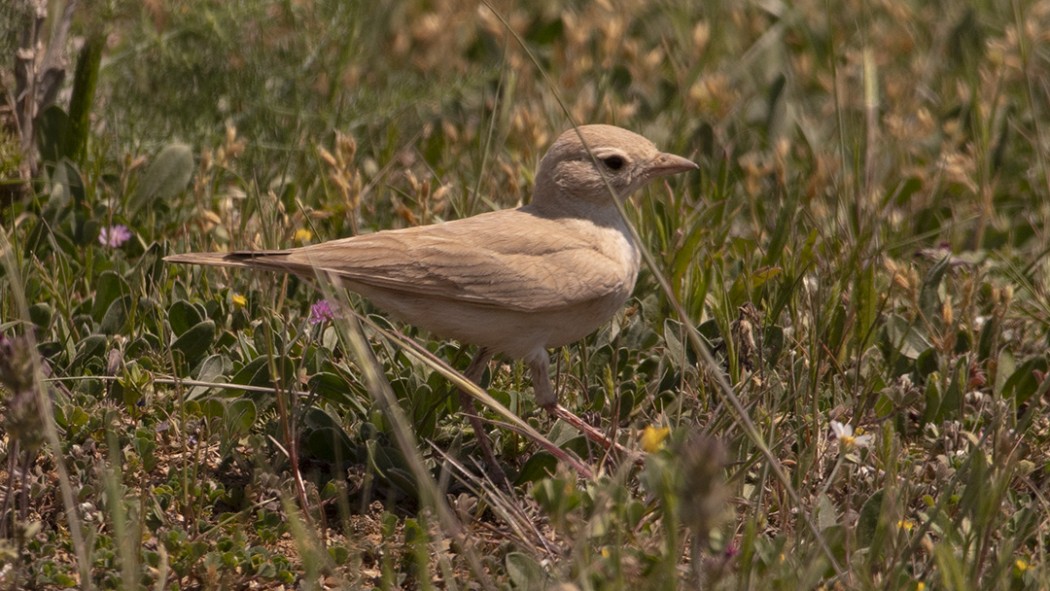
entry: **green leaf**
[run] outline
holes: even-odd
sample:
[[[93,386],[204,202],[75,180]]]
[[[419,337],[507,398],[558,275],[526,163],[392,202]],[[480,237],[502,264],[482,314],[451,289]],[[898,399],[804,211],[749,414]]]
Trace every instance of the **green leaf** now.
[[[1021,404],[1029,400],[1040,388],[1042,382],[1037,379],[1034,372],[1039,372],[1044,374],[1048,373],[1048,364],[1046,359],[1042,357],[1036,357],[1025,362],[1008,377],[1002,389],[1003,398],[1014,398],[1017,404]]]
[[[672,284],[679,285],[687,272],[696,260],[700,242],[707,233],[709,229],[706,223],[700,223],[701,219],[696,221],[692,225],[682,243],[682,247],[678,249],[670,266],[672,277]]]
[[[818,495],[814,511],[816,518],[817,527],[822,531],[838,525],[838,517],[836,509],[834,505],[826,494],[822,493]]]
[[[923,279],[919,299],[920,309],[927,320],[939,325],[942,319],[942,301],[939,291],[944,275],[950,267],[951,256],[946,256],[932,266]]]
[[[920,378],[925,379],[932,374],[940,370],[940,357],[935,349],[931,347],[922,352],[915,361],[915,372]]]
[[[923,419],[924,424],[936,422],[943,398],[941,394],[940,387],[938,379],[930,379],[927,383],[925,394],[925,407]]]
[[[894,401],[890,397],[883,393],[878,396],[875,403],[874,408],[875,415],[878,417],[888,417],[895,409]]]
[[[560,18],[545,18],[539,17],[533,22],[526,33],[526,39],[531,42],[537,45],[549,45],[563,38],[564,34],[564,21]]]
[[[918,331],[914,325],[904,318],[898,315],[891,315],[886,318],[885,327],[885,333],[891,347],[898,353],[906,358],[913,360],[917,359],[921,353],[931,348],[931,344],[922,333]]]
[[[90,129],[90,114],[94,101],[103,50],[106,44],[106,36],[98,32],[87,37],[78,57],[74,76],[69,115],[71,126],[71,157],[78,162],[83,158]]]
[[[911,196],[924,187],[921,178],[912,176],[899,182],[895,190],[889,194],[889,198],[897,205],[902,207],[909,203]]]
[[[151,471],[157,466],[157,458],[155,453],[157,446],[156,434],[144,429],[137,429],[131,443],[136,452],[142,460],[144,470]]]
[[[520,552],[512,552],[507,554],[505,561],[508,576],[513,587],[530,591],[542,589],[546,587],[547,576],[544,568],[532,557]]]
[[[182,358],[189,367],[193,367],[206,353],[214,340],[216,331],[215,324],[212,320],[204,320],[191,328],[175,340],[171,345],[172,351],[181,353]]]
[[[256,404],[251,399],[243,398],[233,400],[226,409],[225,418],[225,422],[230,437],[234,439],[238,439],[249,433],[256,420],[257,414]]]
[[[557,461],[554,456],[546,452],[539,452],[532,455],[523,465],[515,482],[516,486],[522,484],[529,482],[537,482],[543,479],[548,478],[555,474],[557,466]]]
[[[211,398],[203,400],[199,403],[199,410],[200,414],[208,418],[222,418],[225,414],[225,406],[221,400]]]
[[[168,320],[174,334],[177,336],[181,335],[194,326],[202,321],[204,317],[196,307],[184,300],[177,300],[168,308]]]
[[[133,214],[143,207],[155,202],[170,199],[186,188],[192,176],[194,166],[193,155],[189,146],[179,143],[173,143],[163,148],[148,168],[145,173],[129,203],[129,209]]]
[[[785,125],[785,120],[790,118],[786,114],[784,89],[786,84],[786,78],[783,73],[778,73],[775,77],[770,85],[767,100],[766,134],[771,144],[774,139],[781,135]]]
[[[779,276],[782,272],[782,268],[778,266],[772,266],[770,267],[761,267],[751,274],[750,280],[752,293],[764,285],[769,281]]]
[[[74,142],[73,122],[64,110],[56,105],[52,105],[39,115],[37,121],[38,143],[42,161],[56,163],[66,158],[73,158],[75,149]]]
[[[99,329],[101,333],[110,335],[124,332],[128,318],[128,311],[130,307],[131,299],[131,295],[125,295],[112,301],[101,321]]]
[[[346,465],[360,460],[357,450],[348,436],[342,428],[334,424],[328,427],[305,428],[302,437],[302,448],[307,457],[314,461],[322,461],[335,465]]]
[[[350,395],[350,384],[340,376],[332,372],[320,372],[310,377],[308,383],[308,388],[322,399],[337,405],[344,406],[356,402]],[[359,411],[363,414],[367,411],[364,407],[359,407]]]
[[[267,359],[264,355],[260,355],[243,366],[231,379],[231,383],[244,385],[261,386],[266,386],[270,383]]]
[[[968,583],[964,573],[964,568],[959,559],[956,555],[952,544],[947,541],[942,541],[935,546],[934,550],[934,554],[941,580],[941,588],[957,590],[968,589],[973,588]]]
[[[997,316],[991,316],[981,328],[978,344],[978,359],[982,361],[990,359],[996,354],[992,347],[996,347],[1000,339],[1001,329],[1001,322]]]
[[[117,273],[113,271],[103,271],[95,281],[95,297],[92,304],[91,315],[97,321],[101,322],[105,314],[107,314],[113,302],[117,300],[126,294],[130,293],[130,289],[126,281]]]
[[[764,250],[763,264],[767,266],[773,266],[778,264],[786,254],[784,250],[788,240],[798,229],[796,217],[798,210],[797,197],[793,192],[786,196],[787,202],[780,209],[775,226],[770,235],[769,244]]]
[[[81,340],[77,347],[77,353],[71,364],[72,368],[80,368],[88,361],[92,359],[101,359],[107,340],[104,335],[96,334],[88,336]]]
[[[965,357],[960,357],[956,363],[955,371],[944,394],[936,419],[938,423],[946,419],[959,417],[963,409],[963,397],[969,380],[969,360]]]
[[[223,357],[218,354],[213,354],[205,359],[201,364],[196,377],[197,381],[206,382],[218,383],[224,380],[222,377],[225,369],[225,365]],[[186,397],[186,401],[198,399],[212,389],[206,386],[195,386],[189,392]]]
[[[856,323],[855,333],[858,353],[863,352],[870,345],[875,334],[874,328],[877,318],[877,311],[879,296],[875,287],[875,273],[873,264],[866,264],[856,275],[855,287]]]
[[[29,315],[32,323],[42,330],[47,330],[51,323],[53,316],[53,309],[50,304],[43,302],[38,302],[29,307]]]
[[[414,498],[418,497],[419,490],[415,480],[410,471],[399,468],[390,468],[383,473],[387,481],[408,496]]]
[[[773,325],[766,328],[762,343],[765,358],[763,361],[767,366],[774,367],[785,347],[785,340],[784,329],[779,326]]]
[[[995,365],[995,372],[993,386],[993,393],[1000,396],[1004,395],[1005,386],[1008,380],[1016,372],[1016,361],[1012,353],[1005,349],[1002,349],[999,354],[997,363]]]
[[[667,357],[674,367],[680,370],[688,365],[688,361],[685,345],[677,336],[683,331],[681,323],[673,319],[667,318],[664,323],[663,337],[667,351]]]

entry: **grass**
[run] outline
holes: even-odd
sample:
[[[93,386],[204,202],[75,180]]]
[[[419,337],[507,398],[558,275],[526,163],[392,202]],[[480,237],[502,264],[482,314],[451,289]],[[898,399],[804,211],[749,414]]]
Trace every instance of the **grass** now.
[[[58,98],[63,110],[91,115],[86,147],[44,165],[27,190],[3,202],[0,247],[0,456],[0,588],[675,588],[1038,589],[1048,587],[1048,270],[1050,199],[1047,147],[1050,3],[1040,0],[999,3],[742,3],[640,2],[513,5],[407,1],[374,8],[356,2],[197,2],[112,3],[75,15],[74,39],[106,37],[93,101],[71,90]],[[641,464],[597,449],[535,408],[522,366],[494,363],[486,377],[487,393],[595,473],[585,479],[489,408],[490,437],[516,487],[502,491],[474,468],[479,452],[440,359],[462,372],[473,351],[390,322],[357,297],[346,304],[361,316],[323,317],[314,305],[345,300],[339,291],[291,278],[165,266],[165,253],[276,247],[462,217],[527,202],[537,159],[570,120],[626,126],[701,164],[701,171],[647,189],[626,210],[652,260],[623,313],[582,343],[554,352],[560,401],[645,458]],[[19,169],[18,136],[4,126],[4,175]],[[45,133],[46,154],[63,154],[62,138]],[[0,15],[17,26],[17,8]],[[127,226],[128,241],[109,240]]]

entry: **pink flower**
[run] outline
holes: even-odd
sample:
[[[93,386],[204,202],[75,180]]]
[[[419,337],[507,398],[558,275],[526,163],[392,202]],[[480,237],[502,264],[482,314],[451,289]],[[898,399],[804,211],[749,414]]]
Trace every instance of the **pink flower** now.
[[[99,242],[104,246],[112,248],[117,248],[121,246],[132,237],[131,231],[124,225],[113,226],[102,228],[99,235]]]
[[[320,324],[326,321],[331,321],[334,317],[334,313],[331,306],[327,300],[319,300],[311,306],[311,310],[309,320],[310,324],[315,325]]]

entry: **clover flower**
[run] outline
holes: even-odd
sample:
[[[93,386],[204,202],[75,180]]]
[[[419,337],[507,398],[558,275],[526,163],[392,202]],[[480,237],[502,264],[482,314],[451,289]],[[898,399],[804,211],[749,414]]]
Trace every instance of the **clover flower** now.
[[[334,313],[330,304],[327,300],[319,300],[311,306],[309,321],[310,324],[315,325],[334,319]]]
[[[124,225],[116,225],[102,228],[99,235],[99,242],[104,246],[112,248],[119,248],[132,237],[131,231]]]

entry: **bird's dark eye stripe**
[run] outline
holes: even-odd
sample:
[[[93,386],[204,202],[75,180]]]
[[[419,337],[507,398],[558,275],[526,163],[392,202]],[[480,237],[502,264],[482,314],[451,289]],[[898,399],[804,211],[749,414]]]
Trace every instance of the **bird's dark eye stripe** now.
[[[618,170],[623,167],[625,162],[623,157],[615,155],[601,159],[606,166],[612,170]]]

